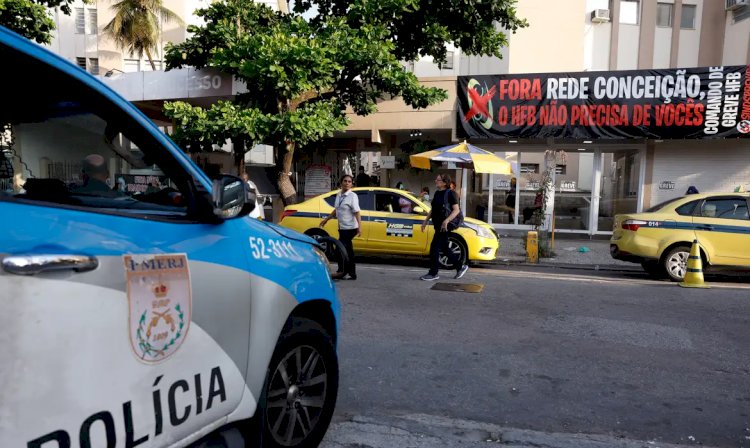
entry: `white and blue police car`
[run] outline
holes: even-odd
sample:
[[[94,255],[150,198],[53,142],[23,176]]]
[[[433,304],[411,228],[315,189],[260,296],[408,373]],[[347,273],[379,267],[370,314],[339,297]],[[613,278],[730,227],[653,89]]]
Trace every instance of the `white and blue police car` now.
[[[339,305],[325,258],[311,238],[246,216],[254,204],[246,204],[246,184],[233,175],[210,178],[139,110],[81,69],[28,40],[0,27],[1,86],[0,103],[0,264],[0,447],[46,448],[219,446],[316,447],[327,429],[335,406],[338,384],[337,338]]]

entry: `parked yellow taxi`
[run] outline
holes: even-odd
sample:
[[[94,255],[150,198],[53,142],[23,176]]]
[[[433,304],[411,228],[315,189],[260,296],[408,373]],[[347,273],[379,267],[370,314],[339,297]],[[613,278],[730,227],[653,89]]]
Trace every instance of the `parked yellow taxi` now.
[[[672,280],[679,281],[683,279],[692,242],[696,239],[700,242],[703,267],[716,266],[750,267],[750,217],[748,211],[749,193],[714,193],[710,194],[694,194],[678,198],[656,206],[644,213],[616,215],[610,249],[612,257],[616,259],[640,263],[646,271],[655,276],[668,275]]]
[[[428,256],[434,229],[432,225],[426,226],[424,233],[420,227],[431,207],[404,190],[376,187],[362,187],[351,190],[357,194],[361,210],[362,226],[362,235],[352,241],[356,253],[374,255],[409,255]],[[321,236],[331,236],[338,239],[338,222],[334,219],[329,221],[323,229],[319,228],[320,221],[332,211],[338,190],[309,199],[304,202],[286,207],[280,221],[280,225],[314,237]],[[498,234],[486,223],[470,218],[465,218],[463,225],[452,233],[448,246],[459,258],[462,263],[474,261],[487,261],[495,258],[499,243]],[[448,268],[447,256],[440,256],[440,262],[443,267]]]

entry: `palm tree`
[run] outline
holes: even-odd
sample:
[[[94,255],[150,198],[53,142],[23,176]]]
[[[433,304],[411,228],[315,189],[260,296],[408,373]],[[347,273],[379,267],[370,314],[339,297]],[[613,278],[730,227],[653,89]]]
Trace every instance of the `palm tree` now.
[[[151,51],[158,49],[161,28],[159,21],[166,23],[174,21],[180,25],[184,24],[181,18],[170,10],[164,7],[161,0],[121,0],[112,6],[116,16],[103,28],[104,32],[114,40],[118,47],[142,58],[144,53],[151,64],[152,70],[156,70]]]

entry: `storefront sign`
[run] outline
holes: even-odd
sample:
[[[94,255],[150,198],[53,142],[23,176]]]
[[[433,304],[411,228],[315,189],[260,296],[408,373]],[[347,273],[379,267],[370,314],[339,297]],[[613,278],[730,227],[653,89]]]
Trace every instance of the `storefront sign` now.
[[[304,193],[306,200],[321,194],[326,193],[331,191],[331,168],[326,165],[312,165],[305,171],[305,184]]]
[[[395,167],[395,156],[381,156],[380,159],[380,167],[386,169],[394,169]]]
[[[538,181],[528,181],[524,187],[522,188],[525,190],[539,190],[542,184]]]
[[[671,181],[661,181],[659,185],[659,189],[662,190],[674,190],[675,188],[675,182]]]
[[[564,192],[575,192],[577,189],[577,182],[575,181],[561,181],[559,191]]]
[[[495,189],[506,190],[510,190],[510,180],[506,179],[500,179],[495,181]]]
[[[460,137],[481,138],[571,138],[584,139],[599,138],[608,139],[645,138],[664,139],[750,137],[750,66],[729,66],[682,69],[508,75],[458,76],[457,132]]]

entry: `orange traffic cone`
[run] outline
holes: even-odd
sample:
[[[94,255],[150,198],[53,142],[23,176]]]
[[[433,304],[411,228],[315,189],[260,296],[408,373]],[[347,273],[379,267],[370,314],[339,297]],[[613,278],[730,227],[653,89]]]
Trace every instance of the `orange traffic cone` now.
[[[699,244],[697,239],[695,239],[692,245],[689,257],[687,263],[687,267],[683,282],[678,283],[681,287],[698,288],[708,288],[709,286],[705,284],[702,267],[702,260],[700,254]]]

